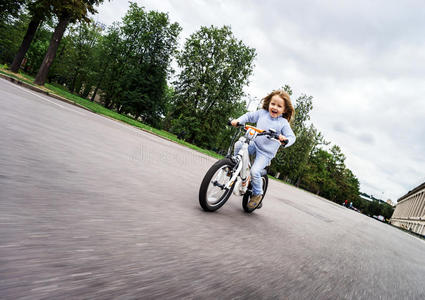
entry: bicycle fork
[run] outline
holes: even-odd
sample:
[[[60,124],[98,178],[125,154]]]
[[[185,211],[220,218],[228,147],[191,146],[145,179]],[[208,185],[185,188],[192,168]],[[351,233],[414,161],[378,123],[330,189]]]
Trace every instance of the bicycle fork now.
[[[230,181],[226,184],[226,188],[230,188],[233,184],[235,185],[233,191],[234,194],[239,196],[243,195],[246,191],[248,187],[248,178],[250,171],[250,165],[248,149],[248,143],[243,143],[242,147],[238,153],[233,159],[237,161],[237,166]]]

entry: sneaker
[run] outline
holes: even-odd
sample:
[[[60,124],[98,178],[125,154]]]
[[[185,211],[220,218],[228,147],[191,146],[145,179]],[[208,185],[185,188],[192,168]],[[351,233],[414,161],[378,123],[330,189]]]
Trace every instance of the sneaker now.
[[[262,198],[262,197],[261,193],[260,195],[255,195],[251,196],[250,200],[247,205],[249,209],[255,209],[258,205],[260,202]]]

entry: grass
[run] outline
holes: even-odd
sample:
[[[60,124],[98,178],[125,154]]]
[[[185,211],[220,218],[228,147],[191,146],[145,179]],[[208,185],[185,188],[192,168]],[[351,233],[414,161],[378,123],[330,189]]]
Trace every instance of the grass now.
[[[84,107],[92,112],[112,118],[149,132],[153,133],[157,135],[185,146],[202,153],[218,159],[224,157],[212,151],[206,150],[179,139],[173,134],[166,131],[155,128],[143,123],[128,116],[120,114],[116,112],[106,108],[99,104],[80,97],[69,92],[56,85],[46,83],[44,87],[41,87],[33,83],[34,78],[32,76],[22,73],[16,74],[7,70],[7,65],[0,65],[0,73],[19,80],[42,89],[48,93],[60,96],[72,102]]]

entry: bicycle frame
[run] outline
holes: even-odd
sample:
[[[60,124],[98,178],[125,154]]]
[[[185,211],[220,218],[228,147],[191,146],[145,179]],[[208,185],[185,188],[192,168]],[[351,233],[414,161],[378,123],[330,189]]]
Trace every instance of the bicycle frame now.
[[[250,142],[255,139],[257,135],[260,131],[256,128],[251,126],[246,126],[245,129],[247,129],[245,136],[240,137],[238,141],[242,143],[242,147],[236,155],[231,158],[238,163],[236,165],[236,169],[233,174],[233,175],[229,181],[225,186],[226,190],[230,188],[238,178],[240,175],[241,180],[245,180],[250,174],[251,163],[250,162],[248,148]],[[244,188],[246,191],[247,185]]]

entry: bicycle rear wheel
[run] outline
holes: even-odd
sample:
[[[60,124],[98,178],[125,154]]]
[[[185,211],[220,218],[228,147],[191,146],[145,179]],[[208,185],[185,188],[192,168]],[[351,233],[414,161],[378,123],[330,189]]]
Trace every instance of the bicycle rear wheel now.
[[[261,177],[263,185],[263,195],[260,202],[257,207],[252,209],[248,207],[248,203],[252,195],[252,185],[250,181],[247,192],[244,195],[243,197],[242,206],[245,212],[250,213],[251,213],[260,206],[262,205],[262,202],[265,196],[268,186],[268,178],[267,174],[266,174]]]

